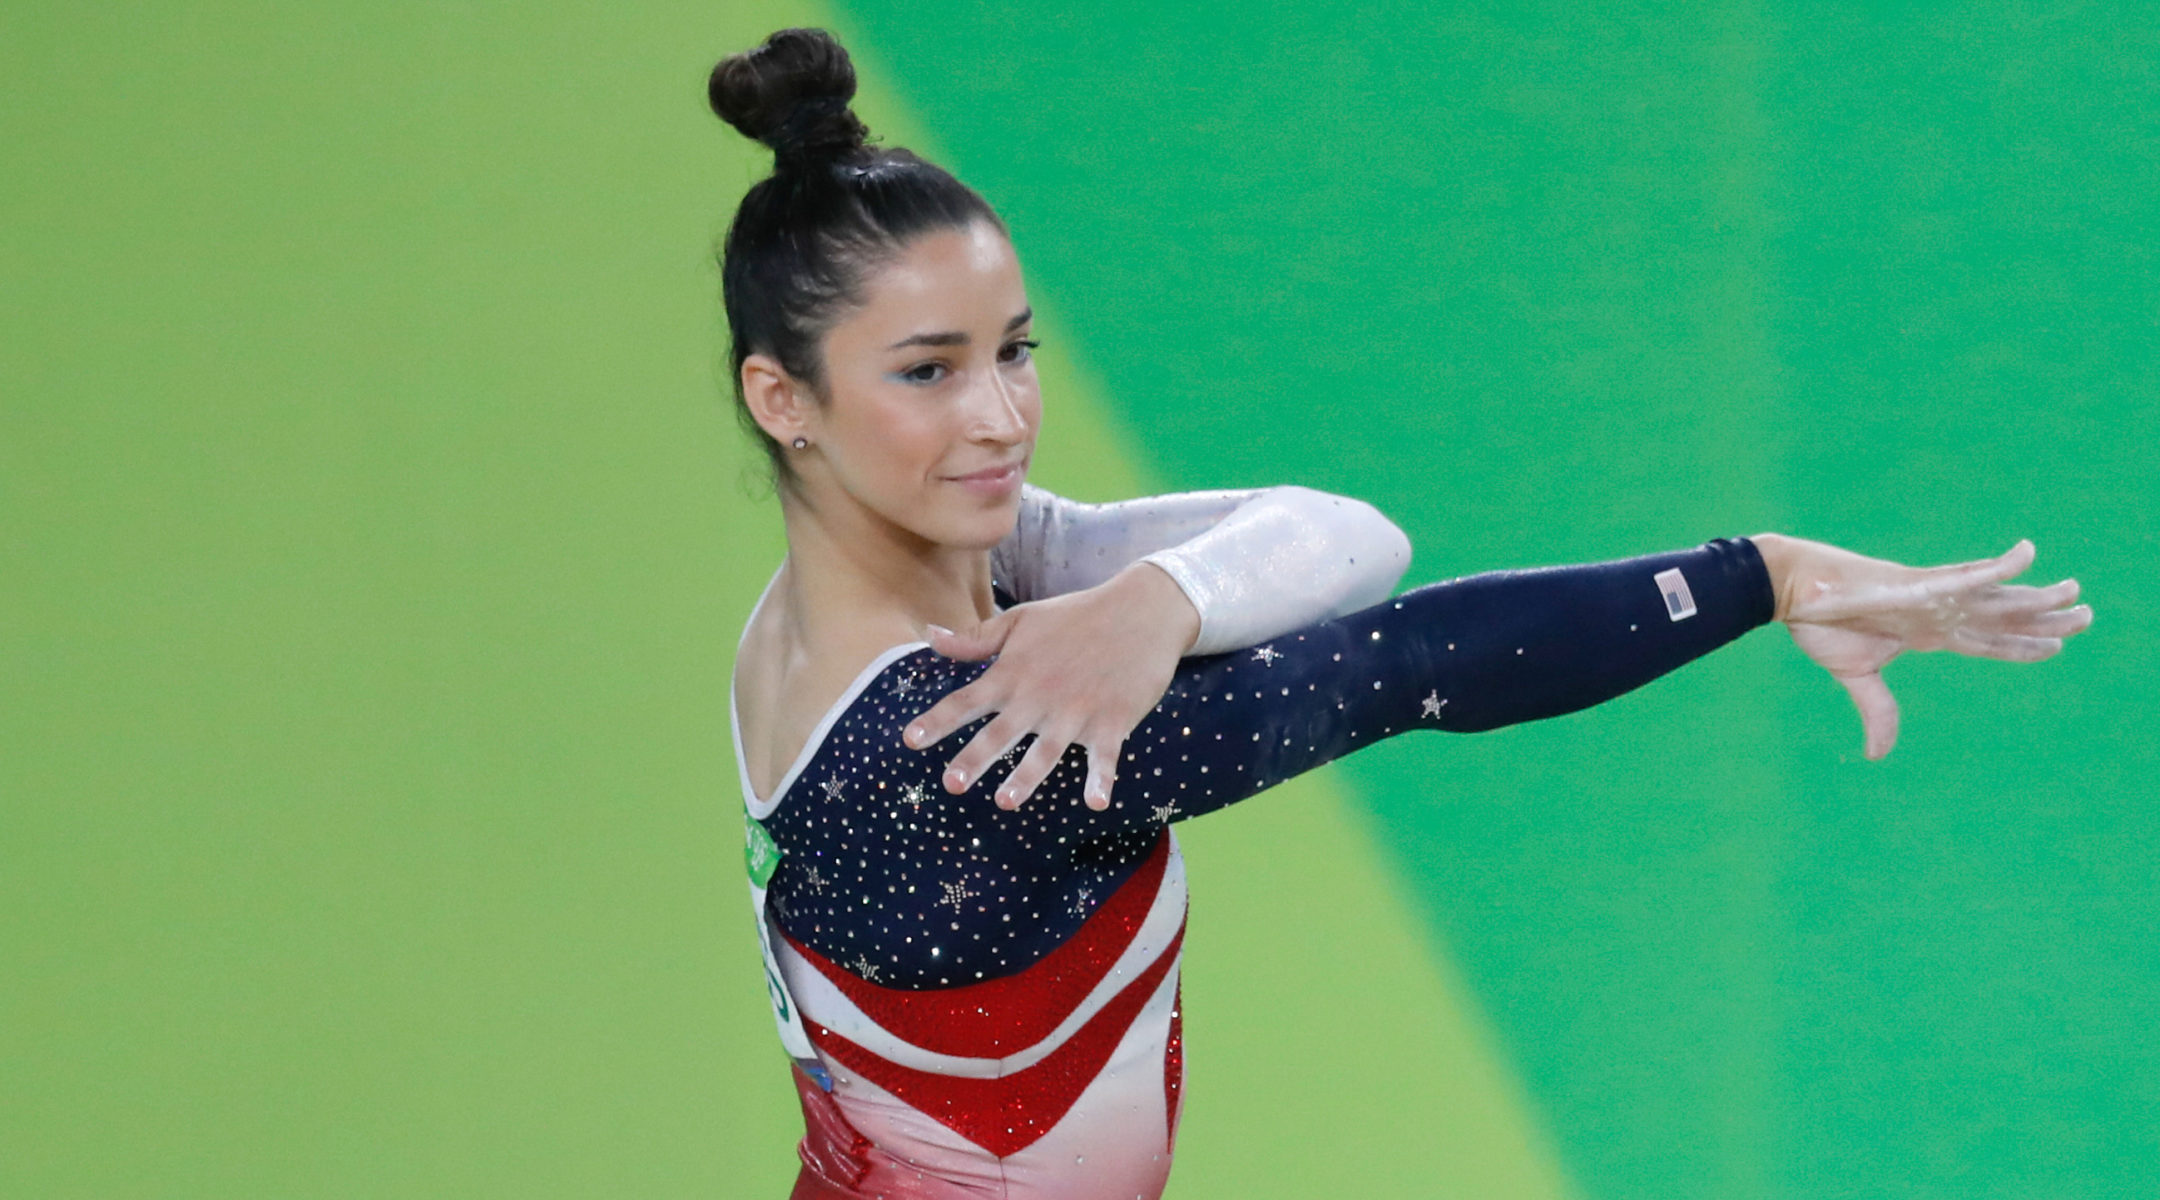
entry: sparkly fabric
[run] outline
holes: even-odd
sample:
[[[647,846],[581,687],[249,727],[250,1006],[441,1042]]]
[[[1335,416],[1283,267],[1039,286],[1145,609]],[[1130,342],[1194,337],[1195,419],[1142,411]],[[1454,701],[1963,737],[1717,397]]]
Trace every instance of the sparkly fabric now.
[[[1165,1111],[1166,1115],[1165,1150],[1173,1149],[1178,1119],[1181,1112],[1180,1099],[1184,1075],[1182,1048],[1182,992],[1181,981],[1175,992],[1174,1006],[1171,1013],[1164,1063]]]
[[[1322,617],[1345,615],[1387,598],[1410,563],[1409,539],[1374,508],[1360,501],[1296,486],[1180,493],[1101,504],[1082,504],[1025,484],[1014,532],[992,552],[993,573],[1023,602],[1077,591],[1101,582],[1129,562],[1149,561],[1177,581],[1202,620],[1192,653],[1216,653],[1242,647]]]
[[[1028,1147],[1060,1122],[1083,1091],[1092,1084],[1178,958],[1183,936],[1182,926],[1171,944],[1091,1018],[1036,1063],[986,1079],[909,1068],[877,1055],[813,1021],[806,1022],[813,1044],[822,1053],[1001,1159]]]
[[[792,939],[782,936],[774,947],[775,968],[799,1004],[818,1072],[832,1081],[824,1101],[870,1144],[859,1157],[869,1168],[848,1194],[892,1200],[1157,1200],[1168,1177],[1175,1112],[1169,1102],[1182,1086],[1182,1055],[1176,1052],[1178,986],[1186,908],[1185,877],[1174,834],[1165,829],[1149,863],[1160,862],[1159,880],[1147,880],[1148,866],[1084,924],[1074,941],[1092,940],[1124,897],[1151,891],[1148,913],[1108,971],[1071,1007],[1055,1009],[1056,1025],[1041,1041],[995,1059],[939,1054],[908,1042],[864,1013],[856,1001],[867,991],[908,1000],[915,1006],[968,1007],[984,985],[908,992],[865,984],[843,993]],[[1062,951],[1007,979],[1024,987],[1005,996],[1013,1004],[1047,1004],[1024,989],[1053,981]],[[806,1108],[806,1125],[824,1119]]]
[[[1079,802],[1086,765],[1070,752],[1021,811],[1003,812],[989,798],[1026,743],[961,797],[942,790],[942,768],[980,723],[922,752],[899,742],[906,723],[986,669],[902,645],[872,663],[837,703],[770,801],[753,809],[782,855],[766,887],[776,958],[831,1087],[829,1094],[797,1074],[808,1128],[796,1198],[1158,1200],[1166,1181],[1183,1097],[1181,963],[1185,879],[1169,823],[1222,807],[1370,743],[1412,729],[1466,732],[1559,715],[1622,694],[1769,621],[1774,607],[1769,578],[1751,542],[1721,539],[1694,549],[1590,565],[1492,573],[1441,583],[1232,652],[1185,659],[1159,705],[1126,740],[1111,809],[1097,814]],[[1677,569],[1686,582],[1670,591],[1656,582]]]
[[[789,939],[798,953],[882,1029],[911,1044],[937,1054],[996,1059],[1042,1042],[1095,989],[1130,945],[1153,906],[1169,859],[1169,839],[1166,832],[1140,867],[1072,938],[1020,972],[959,987],[924,991],[882,987],[852,975],[811,948]]]
[[[1071,750],[1020,811],[1001,811],[990,795],[1027,746],[1025,741],[962,796],[948,794],[940,782],[944,766],[982,721],[923,751],[902,745],[900,731],[941,697],[980,675],[987,664],[946,660],[925,647],[897,656],[836,707],[837,715],[763,822],[784,855],[769,884],[769,910],[789,936],[867,982],[894,988],[949,988],[1015,974],[1059,948],[1143,864],[1165,824],[1225,806],[1378,740],[1412,730],[1475,731],[1572,712],[1629,691],[1769,621],[1774,606],[1768,575],[1752,542],[1720,538],[1697,548],[1595,564],[1488,573],[1418,588],[1386,602],[1239,651],[1184,660],[1160,703],[1126,741],[1110,810],[1095,813],[1081,803],[1085,763]],[[1676,620],[1653,576],[1675,568],[1684,573],[1697,609]]]
[[[804,1175],[812,1182],[808,1185],[799,1182],[796,1195],[803,1196],[806,1185],[818,1188],[807,1194],[854,1194],[846,1190],[860,1183],[870,1169],[871,1142],[849,1123],[835,1100],[798,1068],[792,1071],[807,1130],[797,1149]]]

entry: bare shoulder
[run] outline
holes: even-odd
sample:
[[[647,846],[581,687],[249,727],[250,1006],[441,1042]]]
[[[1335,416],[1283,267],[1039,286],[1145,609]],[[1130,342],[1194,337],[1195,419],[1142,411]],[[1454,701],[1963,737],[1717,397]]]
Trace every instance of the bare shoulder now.
[[[770,604],[756,612],[747,627],[734,670],[734,693],[741,740],[737,747],[757,796],[768,800],[831,709],[870,664],[887,651],[909,640],[903,628],[896,633],[877,624],[848,628],[805,639],[779,604]]]

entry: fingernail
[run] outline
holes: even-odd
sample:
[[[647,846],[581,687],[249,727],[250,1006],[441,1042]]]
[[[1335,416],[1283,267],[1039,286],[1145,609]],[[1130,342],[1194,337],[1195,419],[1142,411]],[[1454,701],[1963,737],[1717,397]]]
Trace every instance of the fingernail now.
[[[958,768],[949,769],[946,776],[949,784],[964,790],[968,783],[968,776],[964,770]]]
[[[911,747],[920,746],[923,734],[922,728],[918,727],[909,727],[904,733],[904,741]]]
[[[933,623],[927,625],[928,630],[935,634],[951,636],[952,631],[940,625]]]

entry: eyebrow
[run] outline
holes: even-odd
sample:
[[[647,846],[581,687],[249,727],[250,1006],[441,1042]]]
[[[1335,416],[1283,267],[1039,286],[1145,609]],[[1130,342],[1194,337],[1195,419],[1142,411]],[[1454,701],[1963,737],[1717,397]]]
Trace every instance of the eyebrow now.
[[[887,350],[894,350],[913,345],[945,346],[966,345],[971,341],[967,333],[959,331],[913,334],[890,345]],[[1010,319],[1005,326],[1005,332],[1009,333],[1023,325],[1031,319],[1033,314],[1031,306]]]

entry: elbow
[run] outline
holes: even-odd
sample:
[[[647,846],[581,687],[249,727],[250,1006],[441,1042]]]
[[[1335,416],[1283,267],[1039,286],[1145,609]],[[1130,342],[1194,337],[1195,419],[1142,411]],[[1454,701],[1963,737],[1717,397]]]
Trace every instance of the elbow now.
[[[1381,598],[1393,594],[1410,565],[1413,549],[1407,534],[1398,526],[1369,505],[1364,506],[1369,509],[1376,524],[1374,536],[1379,560],[1388,565]]]
[[[1337,615],[1373,605],[1391,596],[1409,568],[1414,548],[1404,531],[1372,505],[1362,500],[1288,485],[1284,490],[1305,493],[1300,498],[1316,512],[1325,512],[1329,526],[1328,542],[1344,557],[1346,589]]]

